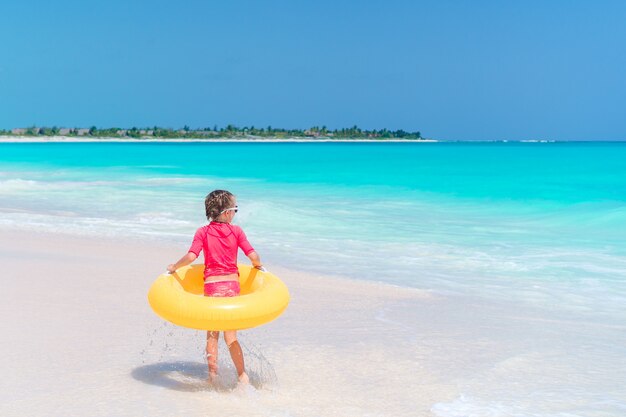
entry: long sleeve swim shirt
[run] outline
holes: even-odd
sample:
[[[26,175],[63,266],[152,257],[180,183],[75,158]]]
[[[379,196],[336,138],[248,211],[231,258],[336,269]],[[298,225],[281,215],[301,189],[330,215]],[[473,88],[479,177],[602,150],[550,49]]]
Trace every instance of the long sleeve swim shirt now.
[[[237,261],[237,252],[240,247],[246,256],[254,251],[245,234],[241,227],[227,223],[213,222],[198,229],[195,234],[189,252],[194,253],[197,257],[203,250],[205,268],[204,275],[205,279],[211,276],[234,274],[238,274]]]

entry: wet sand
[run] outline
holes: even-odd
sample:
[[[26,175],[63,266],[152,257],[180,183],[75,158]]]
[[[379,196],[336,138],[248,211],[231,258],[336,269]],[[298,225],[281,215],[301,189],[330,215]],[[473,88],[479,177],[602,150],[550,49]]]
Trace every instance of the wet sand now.
[[[150,284],[169,262],[178,258],[185,249],[144,242],[127,242],[60,235],[2,231],[0,242],[0,261],[5,271],[4,288],[0,294],[1,330],[5,343],[0,344],[0,360],[4,375],[0,383],[0,412],[1,416],[76,415],[166,415],[179,414],[204,416],[237,413],[253,415],[427,415],[433,403],[453,399],[456,390],[450,385],[441,383],[425,364],[429,349],[421,349],[410,336],[412,332],[390,326],[384,312],[407,302],[414,305],[435,303],[435,297],[426,292],[373,283],[365,283],[334,277],[322,277],[266,265],[288,284],[292,298],[288,310],[274,322],[239,334],[247,354],[254,390],[234,389],[234,376],[228,359],[221,350],[222,383],[217,391],[205,384],[206,368],[202,356],[204,333],[165,324],[151,310],[145,297]]]

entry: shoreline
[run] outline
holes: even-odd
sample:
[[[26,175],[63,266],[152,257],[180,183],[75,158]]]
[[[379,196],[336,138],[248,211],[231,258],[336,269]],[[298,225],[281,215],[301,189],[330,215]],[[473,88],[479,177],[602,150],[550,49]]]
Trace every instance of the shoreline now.
[[[209,139],[187,138],[146,138],[142,139],[132,138],[99,137],[87,138],[60,136],[42,137],[20,136],[0,136],[0,143],[169,143],[275,143],[449,143],[479,144],[486,143],[561,144],[566,143],[626,143],[626,139],[612,140],[561,140],[523,139],[509,140],[505,139],[497,140],[449,140],[427,139],[317,139],[291,138],[217,138]]]
[[[150,239],[145,236],[129,236],[85,234],[47,230],[37,231],[31,228],[21,228],[13,226],[0,226],[0,245],[4,239],[11,241],[17,241],[25,237],[28,241],[36,238],[51,242],[57,240],[88,245],[97,242],[100,247],[116,247],[123,246],[148,248],[159,253],[172,253],[176,259],[172,259],[162,266],[175,262],[188,248],[188,242],[182,243],[175,240],[167,241],[163,239]],[[404,298],[406,293],[411,297],[427,299],[437,299],[445,296],[431,290],[418,288],[380,281],[373,281],[355,278],[350,276],[326,273],[322,276],[317,272],[304,269],[293,268],[283,263],[271,262],[270,267],[270,273],[275,269],[288,274],[304,275],[324,280],[324,285],[338,284],[342,287],[359,286],[372,291],[382,291],[386,294],[400,294],[400,298]],[[248,259],[239,254],[239,260],[248,263]],[[194,263],[201,263],[201,256]]]

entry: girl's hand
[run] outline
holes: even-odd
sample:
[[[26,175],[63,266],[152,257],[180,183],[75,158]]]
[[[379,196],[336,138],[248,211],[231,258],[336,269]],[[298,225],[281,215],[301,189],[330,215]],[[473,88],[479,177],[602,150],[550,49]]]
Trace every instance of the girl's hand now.
[[[267,269],[262,265],[256,265],[253,267],[263,272],[267,272]]]
[[[181,258],[177,263],[168,265],[167,267],[167,271],[171,274],[175,273],[177,269],[177,268],[181,268],[186,266],[190,264],[197,259],[197,255],[193,252],[189,252]]]

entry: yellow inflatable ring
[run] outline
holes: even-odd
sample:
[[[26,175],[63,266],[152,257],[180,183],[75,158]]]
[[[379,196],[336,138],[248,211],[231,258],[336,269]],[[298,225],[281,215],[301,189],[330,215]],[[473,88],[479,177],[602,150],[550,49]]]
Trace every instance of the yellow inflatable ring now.
[[[275,319],[286,309],[290,297],[286,285],[270,272],[262,272],[250,266],[238,264],[241,295],[236,297],[204,297],[203,265],[194,265],[178,269],[174,274],[162,274],[155,280],[148,293],[148,301],[155,313],[164,319],[177,325],[200,330],[212,330],[216,331],[245,329],[255,327]]]

